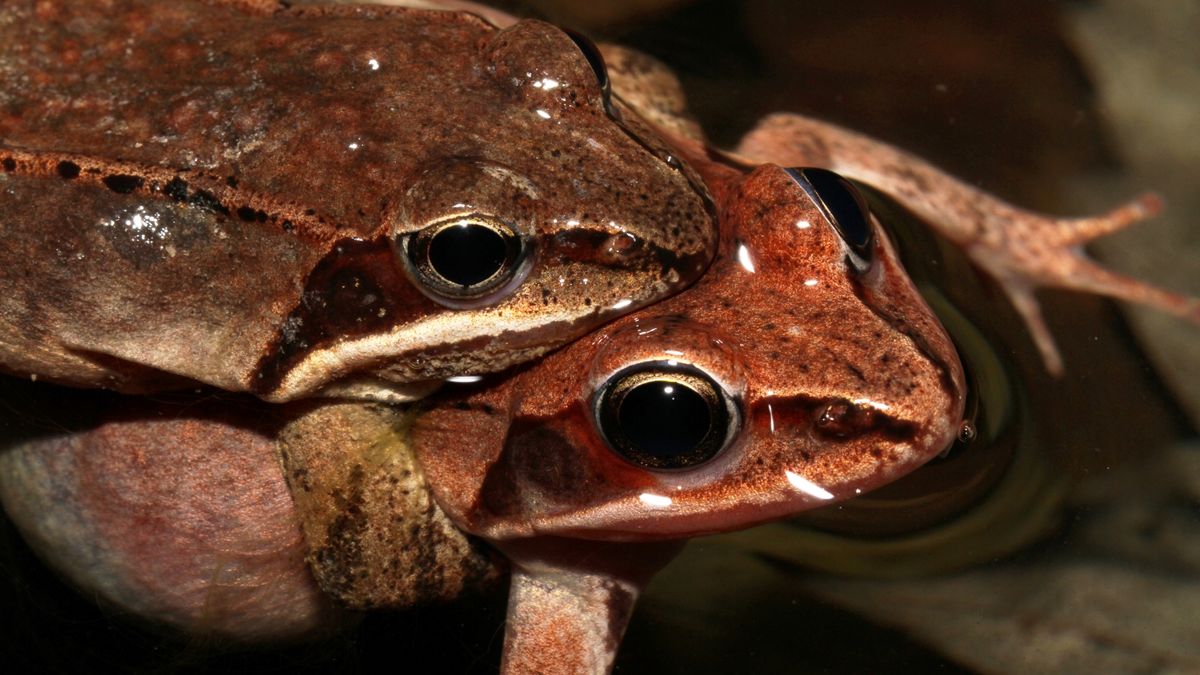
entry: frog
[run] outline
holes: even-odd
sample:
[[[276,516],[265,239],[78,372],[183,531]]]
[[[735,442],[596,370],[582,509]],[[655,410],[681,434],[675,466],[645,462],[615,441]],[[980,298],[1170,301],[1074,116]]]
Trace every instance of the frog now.
[[[639,590],[689,537],[744,527],[861,494],[909,472],[956,441],[965,423],[966,380],[952,342],[912,285],[854,186],[829,171],[762,166],[749,173],[714,162],[703,173],[719,204],[722,233],[717,260],[699,283],[668,300],[643,308],[534,363],[474,384],[458,384],[408,407],[369,401],[258,403],[253,399],[124,397],[74,433],[35,433],[0,455],[0,496],[27,539],[76,584],[123,609],[194,632],[259,639],[313,635],[345,619],[339,608],[409,607],[447,599],[512,576],[503,672],[605,672]],[[699,410],[654,409],[667,435],[647,441],[626,417],[645,405],[646,387],[678,387]]]
[[[513,22],[502,29],[474,14],[394,7],[296,6],[262,0],[199,0],[181,3],[122,0],[100,6],[56,1],[6,3],[0,10],[0,72],[8,84],[0,98],[0,305],[0,371],[54,383],[138,394],[206,386],[282,402],[317,396],[401,402],[419,398],[447,378],[477,376],[529,360],[619,315],[677,291],[694,281],[712,259],[717,234],[704,184],[611,90],[602,61],[588,41],[538,21]]]
[[[261,435],[276,439],[279,466],[283,469],[273,490],[284,484],[293,496],[293,511],[277,511],[270,517],[295,525],[298,520],[308,549],[305,562],[323,593],[346,599],[349,605],[367,608],[422,601],[417,595],[398,592],[393,579],[382,583],[371,578],[389,569],[395,574],[395,563],[409,554],[398,528],[388,522],[413,513],[424,514],[438,524],[437,535],[421,534],[422,544],[413,548],[446,572],[447,585],[429,584],[425,577],[412,584],[416,589],[433,589],[433,596],[450,595],[473,584],[504,574],[509,564],[516,566],[516,587],[507,667],[511,673],[535,668],[537,653],[560,657],[560,663],[598,670],[607,667],[623,626],[622,619],[641,587],[657,567],[666,563],[684,538],[777,517],[805,507],[804,498],[828,503],[868,488],[919,461],[900,462],[901,469],[893,469],[892,456],[876,464],[862,485],[841,482],[835,474],[828,484],[806,473],[783,474],[793,493],[808,495],[795,502],[778,501],[757,512],[753,496],[745,509],[736,506],[736,500],[721,503],[720,494],[734,495],[748,484],[731,480],[727,494],[713,488],[707,497],[719,507],[729,507],[710,518],[696,510],[677,521],[666,517],[675,497],[649,491],[615,496],[611,510],[592,502],[592,508],[573,509],[571,500],[588,495],[574,486],[558,491],[559,500],[549,499],[550,513],[537,513],[521,505],[537,504],[541,498],[557,496],[547,481],[555,476],[521,474],[533,467],[510,462],[507,473],[491,481],[490,498],[516,487],[539,489],[535,500],[528,493],[510,492],[518,497],[498,500],[501,510],[490,503],[480,510],[465,501],[473,489],[482,490],[488,482],[486,462],[471,463],[453,455],[465,448],[486,456],[484,445],[504,442],[481,434],[468,424],[481,417],[494,418],[490,425],[503,427],[510,411],[495,405],[494,398],[524,404],[525,399],[508,399],[522,388],[513,381],[484,380],[480,385],[499,388],[477,391],[478,398],[447,393],[448,398],[431,400],[431,411],[374,404],[267,408],[290,419],[281,425],[261,427]],[[802,184],[821,174],[815,168],[783,173],[793,182],[781,181],[777,167],[750,168],[758,164],[753,147],[739,153],[708,148],[694,123],[688,119],[666,85],[639,99],[631,85],[653,69],[614,68],[624,56],[605,45],[600,50],[608,61],[615,96],[635,108],[631,101],[650,101],[636,108],[663,136],[670,139],[672,150],[701,173],[716,202],[738,200],[739,176],[753,170],[760,172],[755,180],[774,180],[773,187],[788,196],[781,208],[810,208],[814,204]],[[572,428],[571,441],[582,440],[580,453],[607,449],[609,441],[596,442],[597,428],[585,418],[525,417],[520,422],[538,429]],[[932,206],[926,210],[933,221],[944,221],[955,215],[954,204],[973,205],[982,210],[994,204],[987,195],[975,194],[962,203],[938,194],[940,189],[954,180],[930,167],[933,188],[925,198]],[[528,386],[524,395],[534,407],[559,396],[587,414],[596,390],[540,391]],[[188,629],[228,625],[228,632],[236,633],[242,624],[213,622],[213,616],[191,607],[166,619]],[[541,622],[562,617],[580,638],[576,644],[538,644],[538,640],[553,638]],[[830,410],[829,424],[836,430],[839,418],[860,419],[874,416],[854,414],[870,401],[850,401],[850,405]],[[540,367],[564,367],[563,360],[513,372],[508,377],[544,377],[549,381],[558,381]],[[705,361],[698,357],[704,367],[721,367],[730,348],[701,341],[701,345],[717,354]],[[731,254],[743,271],[763,266],[749,246],[744,257],[739,246]],[[586,665],[576,660],[571,645],[600,645],[597,659]],[[618,363],[633,333],[618,334],[613,351],[604,353]],[[580,350],[603,349],[585,338],[571,347],[581,364],[588,359]],[[1124,217],[1137,219],[1154,209],[1152,200],[1144,200]],[[763,207],[728,206],[726,222]],[[764,333],[747,333],[777,339],[778,324],[762,322]],[[943,426],[950,427],[962,416],[952,408],[942,416]],[[648,516],[641,520],[620,518],[630,505]],[[159,426],[149,437],[168,442],[172,429]],[[705,402],[722,400],[715,394],[724,392],[724,380],[711,379],[723,388],[711,388]],[[729,253],[710,270],[715,274],[732,267]],[[765,424],[758,416],[755,423],[771,430],[775,420],[773,407],[769,407]],[[324,621],[311,615],[288,626],[311,626]],[[589,613],[603,622],[579,627],[579,617]],[[855,258],[846,251],[839,268],[844,276]],[[713,470],[725,456],[724,449],[702,466]],[[395,496],[418,497],[412,512]],[[836,380],[844,384],[857,376],[847,367]],[[704,379],[691,370],[685,382],[698,387]],[[292,588],[299,598],[313,591],[300,584]],[[446,542],[457,531],[469,545]],[[917,322],[935,337],[939,331],[922,319]],[[723,323],[732,332],[755,324]],[[637,466],[610,462],[636,476]],[[253,606],[241,606],[232,616],[242,618],[239,613],[254,612]],[[189,494],[202,499],[213,491],[193,490]],[[775,143],[762,152],[777,152],[787,144]],[[686,335],[673,317],[664,323]],[[589,380],[589,385],[608,383],[619,370],[606,379]],[[646,326],[650,339],[664,327]],[[351,453],[346,451],[347,439],[357,436]],[[493,548],[477,547],[480,539],[493,542]],[[44,504],[50,514],[57,502],[48,499]],[[738,297],[737,301],[754,299],[752,292]],[[421,461],[412,462],[409,452],[417,452]],[[602,611],[592,612],[595,603],[603,601]],[[714,486],[720,484],[719,472],[713,471]],[[295,602],[297,608],[316,606],[305,602]],[[902,171],[904,166],[888,165],[889,170]],[[918,198],[910,194],[900,198],[912,202]],[[746,370],[734,357],[735,370]],[[639,354],[643,350],[635,345],[630,351]],[[113,439],[123,433],[113,427]],[[721,298],[710,298],[709,303],[720,303]],[[237,487],[226,485],[226,495]],[[36,443],[22,447],[37,450]],[[303,580],[304,573],[289,578]],[[841,343],[828,337],[829,345]],[[554,605],[559,599],[569,606]],[[448,520],[454,527],[442,528]],[[583,520],[596,514],[597,520]],[[820,153],[807,154],[820,159]],[[665,507],[664,497],[672,499]],[[403,486],[389,491],[388,486]]]
[[[845,178],[819,168],[785,169],[767,163],[746,174],[718,165],[703,169],[721,208],[722,237],[717,259],[699,283],[683,293],[617,320],[492,386],[439,398],[412,423],[411,441],[439,505],[462,530],[486,540],[506,556],[513,567],[503,672],[607,673],[639,589],[686,539],[752,526],[857,496],[898,479],[942,453],[970,428],[965,375],[952,341],[912,284],[859,192]]]

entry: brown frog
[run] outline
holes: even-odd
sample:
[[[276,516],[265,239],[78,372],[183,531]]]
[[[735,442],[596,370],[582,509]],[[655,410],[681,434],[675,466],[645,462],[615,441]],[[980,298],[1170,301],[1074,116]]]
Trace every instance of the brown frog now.
[[[180,575],[150,587],[131,585],[130,597],[183,583],[199,591],[164,610],[146,612],[187,628],[262,635],[325,623],[323,600],[303,572],[282,573],[270,551],[283,550],[294,566],[297,542],[271,536],[301,522],[308,560],[323,590],[355,606],[401,605],[449,595],[495,576],[495,561],[452,524],[491,539],[516,565],[508,670],[606,668],[639,585],[673,553],[678,538],[741,526],[869,489],[941,450],[961,420],[961,375],[945,337],[898,272],[886,241],[874,238],[872,265],[862,255],[864,238],[846,235],[838,249],[827,241],[810,252],[787,250],[787,233],[835,225],[812,182],[832,182],[820,172],[763,168],[744,181],[719,163],[711,163],[671,96],[650,95],[638,108],[655,120],[700,168],[723,206],[727,248],[704,285],[680,296],[669,306],[696,310],[682,319],[657,306],[572,346],[560,356],[468,395],[449,395],[413,426],[420,463],[405,444],[412,416],[394,407],[358,404],[278,407],[278,423],[211,415],[196,423],[175,415],[147,432],[148,419],[115,419],[81,439],[56,439],[24,445],[0,476],[30,476],[52,460],[79,464],[84,455],[114,446],[113,460],[91,463],[91,472],[40,470],[42,482],[9,480],[5,503],[27,500],[23,529],[70,561],[70,544],[108,549],[110,576],[138,568],[150,547],[125,546],[146,524],[138,519],[139,505],[179,500],[184,511],[221,516],[220,505],[244,491],[235,475],[201,477],[181,492],[150,491],[126,500],[121,479],[142,480],[148,461],[179,482],[194,468],[170,460],[186,448],[206,458],[236,451],[269,463],[273,438],[285,465],[287,483],[265,463],[243,469],[250,477],[267,477],[263,495],[293,494],[293,509],[264,509],[261,521],[239,529],[216,517],[200,530],[209,535],[230,530],[235,536],[212,547],[216,560],[250,541],[233,571],[270,583],[278,606],[295,608],[288,621],[265,610],[256,624],[257,598],[205,586],[213,571],[174,564],[196,539],[171,535],[196,523],[163,517],[149,529],[161,567]],[[654,464],[670,453],[637,453],[640,441],[605,431],[604,410],[621,423],[626,400],[634,411],[644,385],[668,398],[667,386],[694,391],[708,420],[686,467]],[[851,167],[871,163],[870,152],[913,160],[927,182],[926,215],[943,231],[968,214],[961,232],[995,233],[988,214],[998,203],[911,158],[865,140],[862,145],[835,143]],[[807,325],[774,322],[786,297],[802,296],[806,288],[863,311]],[[783,402],[756,377],[774,381],[809,368],[788,386],[819,388],[827,400],[796,395]],[[827,254],[824,277],[804,277],[799,266],[788,284],[776,263],[817,260]],[[884,186],[912,185],[907,164],[886,164]],[[78,499],[79,485],[109,471],[115,486]],[[773,342],[808,355],[771,367]],[[618,67],[614,85],[629,96],[640,72]],[[66,534],[53,531],[57,510],[68,510],[79,526]],[[859,381],[881,385],[880,398],[851,398]],[[859,332],[874,320],[897,331],[873,345],[874,334]],[[673,355],[658,339],[669,332],[692,351]],[[877,363],[869,357],[902,345],[907,359]],[[119,449],[125,434],[138,435],[142,456]],[[887,384],[907,381],[925,392],[912,398]],[[1120,224],[1142,213],[1136,210],[1092,223]],[[825,451],[804,458],[805,441],[826,442]],[[89,588],[98,586],[81,566],[71,576]],[[853,283],[874,267],[879,285]],[[691,423],[678,426],[668,441],[693,432]],[[917,202],[914,192],[896,188],[903,203]],[[812,343],[799,339],[807,330],[825,331]],[[108,518],[103,530],[88,525],[97,514]],[[819,217],[801,229],[798,211]],[[908,403],[884,411],[893,393]],[[863,139],[831,129],[826,138]],[[556,639],[551,622],[572,632]],[[800,316],[820,310],[797,303]],[[537,463],[539,448],[555,461]],[[760,278],[770,300],[758,298]],[[220,578],[230,588],[240,576]]]
[[[0,235],[0,369],[19,376],[140,393],[200,383],[282,402],[316,394],[399,401],[426,393],[429,381],[495,371],[538,355],[612,318],[680,289],[695,279],[712,258],[716,236],[704,187],[609,89],[603,63],[589,44],[542,22],[519,22],[501,30],[472,14],[383,7],[289,7],[275,2],[121,0],[113,3],[9,2],[0,13]]]

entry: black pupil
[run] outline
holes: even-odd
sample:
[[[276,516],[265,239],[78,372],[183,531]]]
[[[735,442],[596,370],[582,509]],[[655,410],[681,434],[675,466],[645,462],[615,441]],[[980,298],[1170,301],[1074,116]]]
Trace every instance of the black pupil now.
[[[504,267],[508,253],[505,239],[493,229],[475,224],[465,223],[446,227],[433,236],[430,242],[427,255],[430,266],[447,281],[466,287],[478,284],[491,278]]]
[[[872,229],[867,217],[867,207],[855,188],[839,175],[833,172],[821,169],[805,168],[803,173],[829,211],[835,226],[843,238],[852,249],[861,254],[866,254],[872,238]]]
[[[685,385],[665,380],[654,380],[635,386],[623,397],[618,414],[618,422],[625,437],[636,450],[651,457],[662,460],[662,465],[672,465],[682,455],[692,454],[711,429],[711,419],[709,406],[701,395]]]

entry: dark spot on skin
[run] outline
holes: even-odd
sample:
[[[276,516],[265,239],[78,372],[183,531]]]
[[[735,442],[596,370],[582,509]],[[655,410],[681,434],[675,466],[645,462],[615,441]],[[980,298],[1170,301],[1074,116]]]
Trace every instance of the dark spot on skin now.
[[[360,543],[367,526],[366,517],[362,514],[364,470],[359,464],[351,470],[348,481],[349,497],[336,490],[332,495],[339,513],[328,526],[326,531],[327,545],[316,551],[312,561],[322,582],[323,589],[337,597],[351,592],[363,571],[364,562]]]
[[[865,374],[858,368],[852,364],[846,362],[845,366],[859,381],[866,382]]]
[[[218,199],[209,192],[204,190],[196,190],[188,199],[188,203],[203,209],[213,212],[228,215],[229,211]]]
[[[585,453],[581,453],[558,431],[546,426],[547,419],[535,417],[514,418],[505,440],[501,454],[490,468],[480,489],[476,509],[482,517],[504,517],[522,513],[530,503],[542,504],[550,510],[562,505],[588,503],[597,492],[609,489],[613,477],[601,475]],[[578,403],[564,413],[567,419],[583,424],[588,418],[583,405]]]
[[[454,403],[451,407],[457,410],[468,411],[472,409],[472,407],[470,403],[466,401],[459,401]]]
[[[81,170],[79,165],[73,162],[67,161],[60,161],[56,168],[60,177],[69,180],[73,179],[79,176]]]
[[[238,184],[236,177],[232,176],[228,176],[225,181],[228,186],[232,188],[236,188]]]
[[[140,188],[144,185],[144,181],[141,177],[122,174],[114,174],[105,177],[102,181],[105,186],[112,191],[119,194],[129,194]]]
[[[6,172],[10,172],[15,171],[16,167],[16,161],[10,157],[6,157],[3,161],[3,167]]]
[[[291,220],[284,220],[281,226],[285,232],[290,232],[294,231],[295,227]]]
[[[362,336],[385,327],[409,323],[417,317],[432,316],[449,311],[430,300],[411,284],[395,261],[393,252],[385,237],[370,241],[345,240],[331,248],[331,252],[315,267],[306,282],[301,301],[291,312],[271,351],[265,354],[257,367],[262,376],[257,386],[268,389],[278,384],[292,365],[304,357],[310,348],[322,348],[334,341]]]
[[[249,222],[256,220],[256,212],[254,208],[244,206],[237,209],[237,215],[241,220]]]
[[[855,296],[874,314],[898,332],[909,338],[913,344],[938,371],[939,378],[943,391],[953,398],[963,395],[952,377],[952,368],[937,352],[923,335],[918,331],[913,329],[903,318],[884,308],[881,303],[875,301],[871,291],[858,280],[857,275],[848,275]]]
[[[188,183],[179,177],[175,177],[163,187],[162,192],[167,196],[173,200],[181,202],[186,200],[188,195]]]

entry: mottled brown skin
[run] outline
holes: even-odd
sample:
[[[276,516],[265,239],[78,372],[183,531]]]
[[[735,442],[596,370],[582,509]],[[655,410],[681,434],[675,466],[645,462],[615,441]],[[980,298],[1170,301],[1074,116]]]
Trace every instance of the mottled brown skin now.
[[[427,392],[421,381],[497,370],[531,358],[609,319],[682,288],[700,275],[715,250],[715,229],[704,189],[622,102],[608,99],[586,58],[566,34],[542,22],[520,22],[501,30],[470,14],[376,7],[286,7],[267,2],[117,0],[103,3],[29,2],[0,6],[0,235],[0,369],[68,384],[145,393],[193,380],[278,401],[318,394],[401,401]],[[533,260],[525,280],[470,307],[448,307],[429,298],[406,271],[390,241],[448,215],[494,214],[525,238]]]
[[[872,267],[856,270],[839,234],[797,181],[776,166],[764,165],[741,180],[735,172],[713,163],[704,170],[721,207],[722,239],[717,260],[697,286],[603,328],[489,388],[442,398],[413,424],[412,439],[440,505],[462,529],[493,542],[528,580],[533,611],[511,599],[505,672],[533,672],[546,647],[536,616],[575,616],[582,632],[608,610],[604,603],[579,601],[598,592],[592,579],[646,556],[646,578],[664,561],[648,552],[652,543],[741,528],[854,496],[897,479],[945,450],[961,430],[964,412],[964,375],[953,344],[906,276],[885,236],[878,231]],[[672,360],[692,365],[718,381],[739,412],[734,437],[719,455],[691,469],[653,471],[630,463],[615,453],[602,437],[593,413],[594,398],[611,376],[632,364]],[[617,645],[557,642],[557,662],[570,663],[597,649],[607,655],[600,668],[549,670],[553,673],[605,672]],[[586,562],[569,570],[546,562],[567,550]],[[624,586],[632,599],[639,585]]]
[[[886,481],[934,454],[952,438],[962,414],[962,375],[950,344],[881,241],[877,266],[863,276],[849,270],[841,241],[791,177],[772,166],[746,176],[712,163],[707,177],[723,207],[723,254],[702,283],[664,305],[650,308],[474,395],[447,396],[417,422],[411,437],[421,455],[416,463],[406,442],[407,415],[397,408],[365,403],[267,405],[216,399],[201,406],[133,405],[95,429],[23,442],[3,453],[3,500],[36,548],[80,586],[108,601],[187,629],[270,637],[272,625],[308,630],[327,625],[330,618],[314,599],[310,568],[324,593],[351,607],[409,606],[448,597],[494,578],[500,569],[462,534],[482,534],[511,561],[514,573],[505,672],[603,672],[609,667],[639,589],[671,556],[684,536],[737,527],[827,502],[794,489],[780,474],[791,469],[841,497]],[[607,450],[581,407],[598,381],[630,361],[658,357],[672,349],[728,386],[744,413],[738,439],[716,460],[689,473],[654,474],[627,464]],[[205,557],[248,548],[257,554],[240,560],[241,584],[274,579],[283,608],[251,593],[224,595],[207,583],[215,576]],[[819,429],[831,412],[850,409],[894,425],[842,426],[833,438]],[[278,532],[287,532],[286,546],[246,545]],[[673,498],[672,507],[652,506],[640,498],[645,492]],[[891,406],[885,415],[850,402],[862,399]],[[104,552],[105,566],[80,565],[95,549]],[[761,417],[766,404],[775,406],[776,431]],[[756,271],[749,272],[737,252],[746,245]],[[796,228],[798,218],[811,218],[812,228]],[[177,600],[177,588],[197,589]]]
[[[1163,207],[1157,195],[1145,194],[1102,215],[1074,218],[1049,216],[1014,206],[949,176],[916,156],[840,127],[793,114],[775,114],[764,119],[738,146],[737,155],[748,163],[772,162],[822,166],[870,184],[891,196],[965,251],[975,264],[998,282],[1021,315],[1049,373],[1062,375],[1064,362],[1044,321],[1034,291],[1038,287],[1060,288],[1116,298],[1152,307],[1200,324],[1200,300],[1162,289],[1108,269],[1088,257],[1082,245],[1155,215]]]
[[[503,563],[456,527],[433,500],[425,475],[405,439],[412,414],[392,406],[355,403],[332,403],[305,407],[276,435],[283,469],[295,504],[295,516],[304,531],[307,561],[320,587],[343,606],[361,609],[409,607],[452,599],[466,592],[498,581]]]

